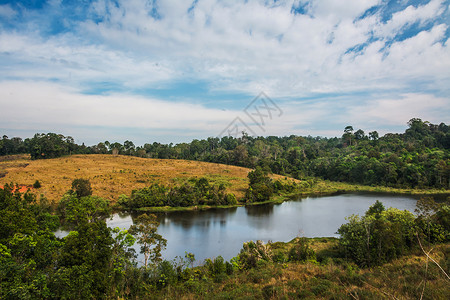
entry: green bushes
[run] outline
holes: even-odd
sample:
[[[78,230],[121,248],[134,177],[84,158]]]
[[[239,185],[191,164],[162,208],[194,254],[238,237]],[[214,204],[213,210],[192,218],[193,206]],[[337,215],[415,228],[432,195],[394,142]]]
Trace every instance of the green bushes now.
[[[259,240],[255,242],[251,241],[247,242],[243,244],[243,247],[240,252],[238,256],[240,264],[243,268],[248,269],[256,267],[258,262],[263,261],[272,261],[272,252],[269,246],[263,243],[263,242]]]
[[[234,194],[226,194],[224,185],[211,185],[206,178],[201,178],[197,179],[193,178],[179,186],[168,187],[160,184],[154,184],[148,187],[138,190],[134,190],[129,198],[124,195],[120,196],[118,204],[122,207],[128,209],[136,209],[146,207],[161,207],[165,206],[176,207],[184,207],[202,205],[233,205],[237,204],[237,200]]]
[[[449,233],[449,228],[444,227],[448,218],[448,205],[436,205],[433,200],[434,208],[426,210],[426,213],[422,210],[417,218],[411,213],[393,208],[385,209],[378,200],[366,213],[363,217],[353,215],[348,218],[349,222],[343,225],[338,229],[338,233],[341,234],[340,243],[342,249],[346,256],[352,259],[360,266],[369,266],[378,265],[392,260],[410,252],[413,248],[417,247],[417,238],[425,239],[426,242],[434,243],[448,241]],[[423,200],[420,200],[417,205],[420,207]]]
[[[298,238],[289,252],[289,260],[292,261],[297,261],[304,262],[308,260],[315,260],[316,256],[315,251],[311,249],[306,238],[302,237]]]

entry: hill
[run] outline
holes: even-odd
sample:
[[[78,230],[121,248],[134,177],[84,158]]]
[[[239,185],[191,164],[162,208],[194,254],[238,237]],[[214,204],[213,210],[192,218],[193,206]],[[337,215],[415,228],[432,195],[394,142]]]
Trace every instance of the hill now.
[[[50,200],[58,201],[67,190],[71,188],[71,182],[77,178],[84,178],[90,180],[94,194],[114,201],[122,194],[130,195],[132,190],[142,188],[153,183],[159,183],[168,185],[180,183],[193,177],[205,177],[212,183],[218,184],[223,183],[227,188],[227,192],[233,193],[239,198],[243,197],[248,184],[247,174],[252,169],[221,164],[183,160],[143,158],[119,155],[88,154],[90,155],[74,155],[50,159],[32,160],[27,155],[13,156],[0,162],[0,173],[5,174],[0,180],[0,186],[11,182],[28,187],[38,194],[42,194]],[[33,190],[32,186],[37,179],[43,187]],[[273,175],[277,179],[283,179],[283,176]]]

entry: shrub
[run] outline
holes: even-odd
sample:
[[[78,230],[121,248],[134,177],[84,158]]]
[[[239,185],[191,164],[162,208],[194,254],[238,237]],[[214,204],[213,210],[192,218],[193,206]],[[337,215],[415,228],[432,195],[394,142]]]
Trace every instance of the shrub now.
[[[306,238],[302,237],[297,239],[297,240],[289,252],[289,260],[292,261],[299,261],[303,262],[307,260],[315,260],[316,257],[315,252],[313,249],[311,249]]]
[[[157,283],[158,287],[163,287],[167,285],[171,285],[175,283],[177,280],[177,273],[173,265],[170,261],[164,260],[158,266],[157,271],[158,277],[158,281]]]
[[[38,189],[41,187],[41,183],[37,180],[36,180],[33,185],[33,188]]]
[[[268,261],[272,261],[272,252],[270,248],[261,241],[259,239],[256,243],[252,241],[244,243],[239,255],[239,260],[243,267],[248,269],[253,268],[257,266],[257,262],[261,260]]]

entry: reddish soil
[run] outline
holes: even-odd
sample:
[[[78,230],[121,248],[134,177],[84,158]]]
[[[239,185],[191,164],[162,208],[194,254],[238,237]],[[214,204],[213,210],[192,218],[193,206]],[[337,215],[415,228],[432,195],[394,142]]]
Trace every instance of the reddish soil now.
[[[16,185],[15,189],[14,187],[13,193],[14,192],[17,190],[20,192],[23,193],[27,191],[28,189],[32,190],[32,188],[33,187],[24,185],[20,185],[18,186],[19,188],[18,190]],[[1,185],[0,184],[0,189],[2,189],[5,187]]]

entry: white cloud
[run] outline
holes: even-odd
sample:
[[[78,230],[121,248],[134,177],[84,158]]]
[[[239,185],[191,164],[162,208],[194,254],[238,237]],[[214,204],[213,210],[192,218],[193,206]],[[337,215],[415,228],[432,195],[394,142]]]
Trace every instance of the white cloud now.
[[[449,23],[435,21],[447,10],[445,1],[433,0],[416,8],[411,6],[395,13],[389,21],[382,23],[380,12],[364,18],[359,18],[366,10],[376,5],[386,5],[380,0],[314,1],[307,5],[308,15],[291,14],[292,5],[302,1],[231,1],[199,0],[189,13],[191,1],[158,1],[152,6],[152,2],[141,0],[117,1],[118,5],[107,0],[100,0],[93,3],[89,11],[90,16],[102,16],[103,20],[72,20],[75,29],[69,32],[52,35],[41,33],[35,20],[30,21],[29,30],[0,30],[0,88],[2,112],[13,111],[13,101],[21,107],[21,116],[4,112],[3,126],[19,126],[20,120],[30,120],[29,124],[45,123],[62,125],[115,126],[169,129],[188,128],[212,135],[235,116],[236,111],[229,112],[192,105],[185,101],[180,104],[171,103],[168,99],[151,99],[133,95],[136,90],[166,88],[177,82],[205,82],[212,92],[240,92],[253,96],[264,90],[272,98],[282,98],[291,104],[282,124],[273,124],[268,131],[282,135],[300,127],[304,128],[322,119],[331,120],[347,109],[340,102],[359,107],[354,93],[363,93],[365,105],[380,105],[383,113],[389,114],[379,100],[371,104],[372,94],[381,93],[394,103],[400,93],[399,104],[409,99],[409,105],[421,105],[411,99],[433,99],[437,105],[445,105],[450,95],[450,52],[447,33]],[[407,27],[415,23],[429,25],[427,31],[421,31],[402,41],[391,40]],[[106,83],[117,88],[122,94],[109,91],[102,96],[85,95],[81,92],[94,91],[98,83]],[[325,95],[345,95],[325,101],[321,98],[307,102],[298,102],[299,98]],[[33,113],[39,109],[38,103],[43,104],[45,117],[38,117]],[[422,110],[413,110],[399,118],[402,125],[410,115]],[[9,6],[0,6],[0,15],[8,13]],[[151,9],[156,9],[161,18],[153,18]],[[416,89],[419,82],[426,90],[421,92]],[[445,96],[431,96],[430,90]],[[348,51],[360,45],[360,51]],[[346,94],[353,102],[345,102]],[[152,109],[158,107],[158,114]]]
[[[81,94],[76,90],[50,83],[40,82],[26,82],[26,89],[24,82],[11,81],[0,83],[0,105],[2,109],[0,113],[0,128],[13,124],[34,124],[38,123],[52,125],[56,127],[69,125],[78,126],[101,126],[108,127],[137,128],[169,129],[173,130],[189,128],[193,130],[198,130],[214,134],[214,130],[218,134],[236,115],[237,111],[224,111],[217,109],[209,109],[202,106],[186,103],[175,103],[158,100],[126,95],[113,95],[105,96]]]
[[[411,25],[417,22],[421,24],[432,20],[444,12],[445,8],[445,0],[433,0],[425,5],[421,5],[417,7],[409,6],[405,9],[394,14],[390,20],[385,24],[380,25],[375,30],[376,34],[381,37],[389,37],[391,38],[401,31],[404,26]]]
[[[438,97],[428,94],[411,94],[402,95],[393,99],[387,98],[376,99],[369,102],[364,101],[361,105],[349,108],[349,119],[355,122],[370,124],[395,125],[403,125],[409,120],[413,118],[418,117],[436,124],[442,122],[450,123],[449,114],[450,98]]]
[[[130,1],[119,1],[119,6],[106,1],[97,1],[91,10],[97,14],[106,16],[102,22],[96,23],[89,20],[78,24],[78,31],[45,39],[36,37],[34,31],[31,36],[2,32],[2,51],[13,53],[16,60],[32,64],[12,69],[10,76],[37,78],[58,78],[70,75],[73,82],[100,81],[119,82],[130,89],[179,80],[209,80],[214,88],[239,91],[254,94],[263,89],[281,96],[305,96],[317,93],[348,92],[374,86],[378,89],[391,89],[393,81],[390,74],[401,74],[396,79],[399,86],[410,84],[408,76],[401,76],[412,64],[397,60],[403,46],[416,61],[413,65],[431,80],[441,75],[449,54],[448,45],[425,40],[413,43],[415,39],[421,40],[425,34],[414,36],[407,42],[393,42],[387,54],[383,53],[384,41],[372,42],[362,53],[347,53],[348,49],[367,42],[373,30],[384,36],[396,35],[403,25],[419,20],[423,22],[443,13],[442,1],[433,1],[417,8],[409,7],[395,14],[387,24],[382,24],[376,16],[354,21],[366,10],[380,1],[354,1],[344,4],[333,1],[316,1],[311,4],[312,17],[308,15],[295,15],[291,13],[292,1],[284,1],[274,6],[267,6],[265,1],[231,2],[211,1],[199,1],[189,14],[187,10],[191,4],[185,1],[175,4],[163,1],[154,5],[163,19],[155,19],[148,13],[153,7],[146,1],[134,0]],[[438,24],[429,32],[442,39],[445,35],[445,24]],[[429,64],[430,60],[445,62],[438,64]],[[432,51],[424,51],[423,47],[433,47]]]
[[[323,0],[319,1],[314,1],[311,5],[313,10],[313,14],[319,17],[323,16],[328,17],[332,16],[337,19],[350,19],[352,20],[359,16],[368,9],[376,5],[381,3],[381,0],[361,0],[345,1],[345,3],[339,1],[329,0]]]

